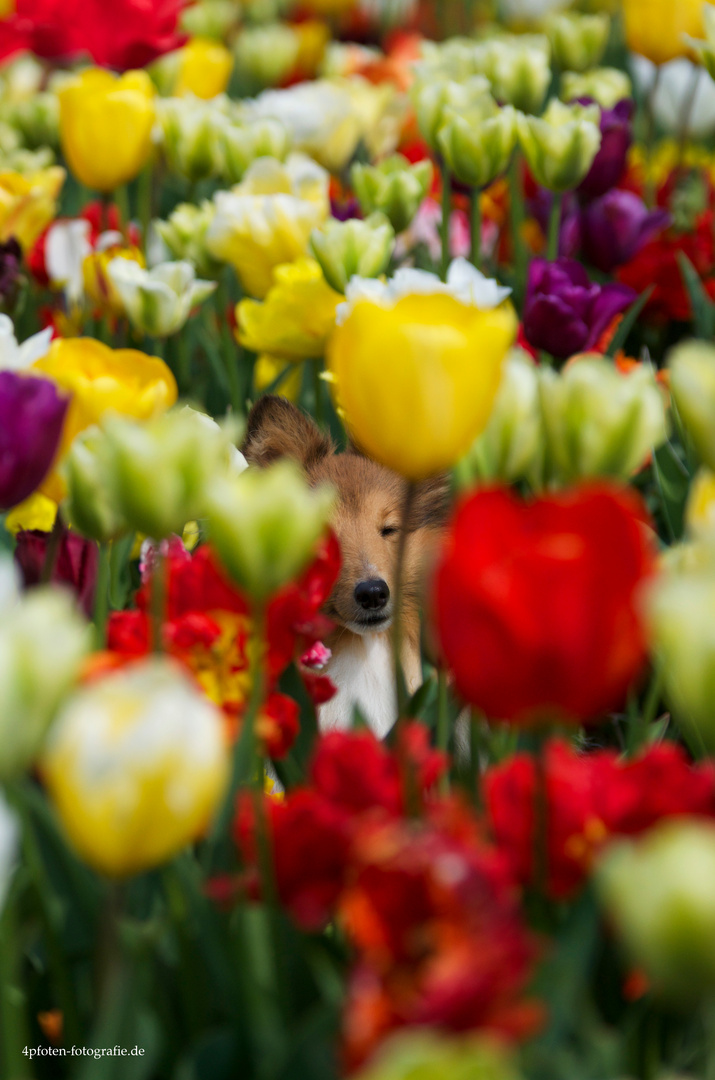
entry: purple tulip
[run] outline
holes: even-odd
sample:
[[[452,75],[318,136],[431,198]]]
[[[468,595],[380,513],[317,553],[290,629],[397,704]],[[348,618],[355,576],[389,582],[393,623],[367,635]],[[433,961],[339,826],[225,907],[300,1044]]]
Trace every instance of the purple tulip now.
[[[593,348],[615,315],[625,310],[638,296],[632,288],[618,284],[599,285],[591,282],[583,266],[575,260],[562,258],[552,262],[540,258],[532,260],[529,269],[523,319],[524,334],[533,348],[544,350],[559,359],[565,359],[577,353]]]
[[[64,524],[50,580],[70,587],[77,597],[79,604],[88,616],[93,614],[98,566],[98,549],[96,543],[69,531]],[[26,588],[40,584],[45,564],[50,533],[37,530],[24,530],[17,533],[14,557]]]
[[[633,100],[625,99],[616,104],[614,108],[602,110],[600,124],[602,139],[601,146],[587,175],[577,189],[579,195],[587,199],[596,198],[606,193],[620,181],[625,168],[627,156],[632,140],[631,122],[635,106]],[[583,103],[589,103],[591,99],[586,98],[578,100]]]
[[[636,255],[647,242],[670,224],[670,215],[666,210],[660,209],[649,211],[643,201],[635,194],[626,190],[613,189],[601,198],[587,205],[582,212],[581,221],[582,252],[586,260],[602,272],[608,273],[627,262]]]
[[[69,400],[61,396],[52,381],[7,371],[0,371],[0,513],[8,510],[21,502],[36,490],[49,471],[58,448]]]

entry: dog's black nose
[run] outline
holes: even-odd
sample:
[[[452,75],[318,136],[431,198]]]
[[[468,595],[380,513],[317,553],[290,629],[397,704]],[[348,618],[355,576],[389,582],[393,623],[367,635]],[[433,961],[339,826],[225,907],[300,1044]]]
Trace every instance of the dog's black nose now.
[[[358,583],[354,591],[354,596],[357,603],[366,610],[377,610],[385,607],[389,599],[390,595],[389,587],[385,581],[381,579],[370,579]]]

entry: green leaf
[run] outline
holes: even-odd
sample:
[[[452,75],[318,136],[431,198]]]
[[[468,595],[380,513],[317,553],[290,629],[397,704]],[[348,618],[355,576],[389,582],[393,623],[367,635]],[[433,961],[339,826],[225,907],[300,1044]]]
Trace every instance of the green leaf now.
[[[698,337],[708,340],[712,339],[715,332],[715,307],[706,293],[701,280],[691,262],[683,252],[678,252],[678,259],[682,276],[691,302],[693,327]]]
[[[651,285],[635,300],[622,319],[606,352],[606,356],[613,357],[623,348],[630,333],[651,296],[655,286]]]
[[[685,508],[689,492],[690,478],[686,467],[672,444],[668,440],[653,452],[653,474],[656,481],[662,513],[671,541],[678,540],[683,535]]]

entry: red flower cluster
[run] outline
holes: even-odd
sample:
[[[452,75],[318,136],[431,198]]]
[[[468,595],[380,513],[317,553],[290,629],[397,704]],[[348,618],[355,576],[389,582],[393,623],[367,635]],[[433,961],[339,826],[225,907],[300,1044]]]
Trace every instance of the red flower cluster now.
[[[513,1038],[532,1031],[536,1018],[534,1006],[521,999],[534,951],[518,915],[518,896],[506,861],[481,838],[476,820],[459,802],[430,798],[430,791],[446,767],[445,757],[430,748],[428,730],[416,722],[402,729],[402,752],[389,750],[370,733],[330,733],[319,741],[312,764],[310,787],[290,791],[284,800],[264,799],[263,806],[268,825],[276,885],[281,902],[304,930],[315,932],[337,917],[355,952],[345,1016],[344,1049],[350,1068],[364,1061],[388,1032],[402,1026],[431,1024],[454,1032],[483,1028]],[[244,885],[254,897],[259,894],[258,855],[255,796],[240,796],[235,827],[237,841],[248,870]],[[423,817],[407,818],[400,763],[407,757]]]
[[[225,577],[210,546],[204,545],[191,555],[176,537],[166,546],[167,578],[166,619],[163,628],[163,646],[191,669],[211,699],[220,704],[235,726],[243,713],[247,701],[251,667],[252,629],[249,607],[244,597]],[[331,625],[319,612],[331,592],[341,566],[337,541],[331,534],[322,544],[315,558],[299,580],[279,592],[268,605],[266,629],[266,666],[269,693],[257,725],[270,757],[285,756],[299,731],[298,708],[293,700],[275,691],[276,681],[293,659],[301,656],[331,629]],[[144,655],[151,649],[151,596],[155,581],[155,554],[144,568],[142,585],[136,595],[136,610],[112,613],[108,626],[108,649],[116,655],[133,659]],[[307,669],[302,672],[308,690],[317,705],[327,701],[335,691],[328,679]]]
[[[448,814],[419,826],[405,819],[366,825],[354,842],[351,880],[340,901],[340,916],[357,957],[350,976],[344,1026],[344,1046],[348,1067],[361,1064],[390,1031],[407,1026],[430,1026],[457,1033],[479,1029],[510,1040],[531,1035],[541,1020],[541,1006],[522,997],[534,957],[534,947],[521,922],[517,899],[499,856],[474,836],[466,838],[459,808],[454,809],[458,821],[451,823]]]
[[[668,742],[650,748],[634,761],[624,761],[614,751],[602,750],[579,755],[564,741],[554,739],[546,746],[545,755],[548,844],[548,892],[555,900],[571,897],[588,876],[601,849],[613,836],[637,834],[651,828],[660,818],[679,815],[715,816],[715,763],[692,765],[680,747]],[[532,884],[534,872],[535,830],[535,761],[529,754],[518,754],[487,772],[485,787],[488,818],[497,846],[508,859],[515,877],[524,885]]]
[[[436,575],[435,604],[437,629],[442,650],[462,698],[483,710],[490,718],[529,724],[545,718],[589,721],[620,704],[645,658],[645,640],[637,605],[637,591],[654,566],[654,556],[646,536],[647,513],[639,497],[631,491],[606,484],[593,484],[524,504],[507,490],[481,490],[460,504],[453,520]]]
[[[398,818],[405,810],[398,755],[391,752],[370,732],[331,732],[319,740],[312,763],[310,787],[292,790],[283,800],[267,799],[265,803],[275,864],[275,879],[281,901],[299,925],[306,930],[318,930],[334,916],[336,902],[343,888],[350,864],[352,838],[365,820]],[[417,791],[423,798],[446,768],[445,756],[430,748],[428,729],[417,723],[406,726],[401,733],[404,749],[414,773]],[[250,869],[247,888],[256,896],[259,888],[254,806],[251,796],[243,796],[239,801],[235,835],[243,857]]]
[[[686,322],[692,319],[692,309],[689,295],[685,285],[678,257],[681,253],[687,257],[701,280],[704,288],[711,299],[715,299],[715,242],[713,238],[713,211],[709,210],[698,216],[693,232],[677,232],[669,230],[647,243],[632,260],[618,270],[617,276],[620,281],[641,293],[651,286],[655,286],[644,311],[655,322],[662,325],[674,320]]]
[[[0,60],[26,49],[46,59],[65,59],[88,55],[97,65],[123,70],[143,67],[158,57],[179,47],[186,39],[177,33],[177,20],[187,0],[88,0],[16,0],[15,11],[0,23]]]

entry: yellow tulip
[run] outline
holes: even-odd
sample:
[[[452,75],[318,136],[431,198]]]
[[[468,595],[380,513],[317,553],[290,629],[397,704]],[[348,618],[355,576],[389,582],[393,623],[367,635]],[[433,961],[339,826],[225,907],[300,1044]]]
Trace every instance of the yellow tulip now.
[[[486,311],[462,302],[449,294],[405,295],[389,307],[360,298],[333,335],[328,348],[328,363],[336,399],[353,439],[373,458],[411,480],[421,480],[453,465],[467,450],[488,421],[501,378],[502,363],[516,333],[516,316],[508,302]]]
[[[46,785],[68,837],[82,857],[97,870],[113,877],[127,876],[160,865],[204,833],[226,788],[229,761],[221,712],[202,694],[193,679],[173,660],[154,657],[92,683],[69,700],[51,730],[41,768]]]
[[[274,284],[263,302],[246,299],[237,304],[238,340],[242,345],[258,353],[268,353],[275,357],[291,361],[322,357],[335,322],[335,311],[342,297],[328,285],[317,262],[309,258],[303,258],[291,264],[280,266],[274,271]]]
[[[230,191],[218,191],[214,197],[216,212],[206,234],[206,248],[212,256],[233,266],[244,288],[253,297],[264,298],[272,285],[274,271],[277,266],[294,261],[307,253],[311,232],[325,220],[329,214],[328,173],[303,154],[291,154],[285,163],[269,158],[259,158],[249,167],[242,182]]]
[[[82,184],[99,191],[110,192],[136,177],[148,160],[152,149],[152,130],[155,118],[154,89],[148,74],[143,71],[132,71],[118,77],[103,69],[93,68],[82,72],[63,86],[59,93],[60,109],[60,135],[62,150],[72,172]]]
[[[627,45],[631,50],[644,56],[659,65],[686,54],[688,50],[683,38],[684,33],[696,38],[703,38],[704,32],[702,0],[622,0]]]
[[[0,241],[5,241],[14,236],[25,250],[30,249],[55,216],[58,197],[66,176],[65,169],[56,166],[26,174],[8,171],[0,171]]]
[[[209,100],[223,93],[227,88],[233,68],[233,57],[229,49],[217,42],[204,38],[194,38],[181,50],[178,77],[175,89],[175,96],[182,96],[189,93],[201,99]]]
[[[125,309],[120,296],[107,271],[110,262],[116,258],[122,258],[136,263],[143,268],[146,264],[143,254],[139,248],[114,246],[103,250],[93,252],[84,259],[82,266],[83,283],[86,296],[94,306],[102,312],[120,316],[125,314]]]
[[[24,501],[16,506],[6,515],[4,523],[7,531],[13,535],[21,531],[30,530],[38,530],[44,532],[51,532],[56,518],[57,510],[57,503],[36,491]]]
[[[76,435],[91,425],[99,423],[106,412],[111,411],[144,421],[163,412],[176,402],[178,391],[174,376],[163,360],[135,350],[114,350],[92,338],[56,339],[47,355],[34,365],[33,370],[54,381],[57,386],[72,395],[55,466],[63,459]],[[42,486],[42,492],[60,503],[66,487],[54,468]]]

